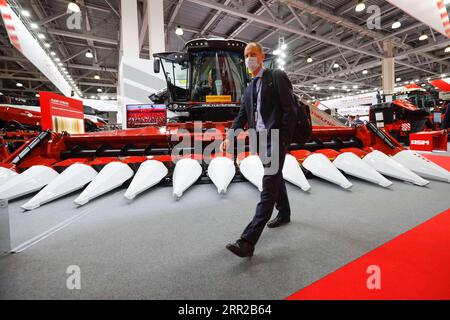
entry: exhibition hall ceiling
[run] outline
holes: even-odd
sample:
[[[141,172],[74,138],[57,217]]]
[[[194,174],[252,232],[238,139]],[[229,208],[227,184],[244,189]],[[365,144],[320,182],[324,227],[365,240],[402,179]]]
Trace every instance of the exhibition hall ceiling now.
[[[198,37],[219,37],[261,42],[267,53],[273,53],[283,41],[287,46],[284,59],[284,68],[289,74],[298,92],[305,92],[318,98],[328,97],[338,94],[354,94],[362,90],[372,90],[381,87],[381,60],[386,56],[385,43],[391,43],[396,65],[396,76],[398,84],[431,78],[439,78],[450,73],[450,53],[445,50],[450,44],[450,39],[404,12],[385,0],[366,0],[360,11],[355,10],[357,1],[339,0],[287,0],[283,1],[265,0],[164,0],[164,19],[166,34],[166,49],[172,51],[182,50],[185,42]],[[99,96],[99,91],[110,96],[116,94],[120,45],[120,0],[77,0],[83,16],[80,30],[68,28],[67,0],[15,0],[11,2],[30,14],[26,19],[37,27],[34,31],[45,35],[45,41],[66,66],[71,75],[85,96]],[[18,94],[32,94],[37,90],[54,90],[53,85],[18,52],[10,44],[3,23],[0,27],[0,91]],[[138,1],[138,19],[141,32],[145,34],[141,43],[141,58],[149,59],[148,36],[145,27],[147,1]],[[24,88],[16,88],[17,81],[23,82]],[[182,29],[182,34],[176,34],[176,28]]]

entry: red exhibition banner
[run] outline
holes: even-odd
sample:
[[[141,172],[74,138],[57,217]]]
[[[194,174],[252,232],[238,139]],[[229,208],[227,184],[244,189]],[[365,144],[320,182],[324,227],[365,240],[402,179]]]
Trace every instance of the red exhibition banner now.
[[[83,104],[81,100],[70,98],[50,92],[39,92],[40,96],[41,120],[41,126],[43,131],[49,129],[56,132],[60,132],[65,131],[69,133],[84,133],[84,113]]]

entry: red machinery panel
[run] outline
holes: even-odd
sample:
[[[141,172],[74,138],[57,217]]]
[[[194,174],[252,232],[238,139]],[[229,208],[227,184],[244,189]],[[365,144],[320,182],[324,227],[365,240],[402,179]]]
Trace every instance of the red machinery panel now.
[[[420,151],[430,151],[436,150],[443,151],[447,151],[447,132],[444,130],[440,131],[426,131],[415,133],[410,133],[410,149]]]
[[[56,132],[60,132],[65,131],[69,133],[84,133],[84,115],[83,104],[81,100],[70,98],[50,92],[40,92],[41,122],[42,131],[49,129]]]

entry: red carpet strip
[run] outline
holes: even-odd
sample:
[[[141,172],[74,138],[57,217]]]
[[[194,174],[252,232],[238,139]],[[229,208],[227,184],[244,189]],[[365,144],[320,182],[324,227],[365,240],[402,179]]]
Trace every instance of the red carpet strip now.
[[[291,300],[313,300],[317,299],[326,300],[392,300],[402,299],[415,300],[419,299],[428,300],[450,300],[450,208],[444,212],[388,242],[323,278],[287,298]],[[426,154],[425,157],[450,171],[450,157],[431,155]]]
[[[450,157],[431,154],[422,154],[422,156],[444,168],[449,171],[450,171]]]

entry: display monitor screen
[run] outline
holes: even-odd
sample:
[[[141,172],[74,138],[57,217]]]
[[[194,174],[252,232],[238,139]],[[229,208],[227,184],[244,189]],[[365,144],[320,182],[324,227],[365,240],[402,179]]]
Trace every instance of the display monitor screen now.
[[[139,105],[126,105],[127,117],[127,128],[136,128],[152,126],[157,126],[159,127],[166,126],[167,120],[167,112],[166,105],[162,104],[143,104]]]

